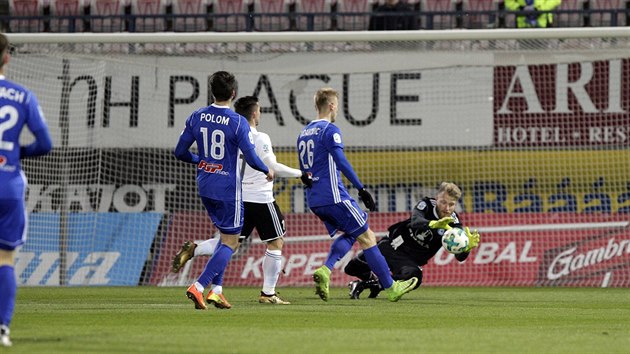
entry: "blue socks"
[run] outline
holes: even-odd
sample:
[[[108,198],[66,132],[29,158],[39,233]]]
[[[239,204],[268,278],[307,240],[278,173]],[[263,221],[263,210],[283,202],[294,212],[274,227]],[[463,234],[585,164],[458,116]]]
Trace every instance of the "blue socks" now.
[[[0,325],[9,326],[12,319],[17,291],[17,284],[14,269],[12,266],[4,265],[0,267]]]
[[[220,280],[222,280],[223,273],[226,268],[229,261],[233,253],[232,249],[226,245],[220,243],[213,255],[206,265],[206,266],[203,272],[199,277],[198,281],[204,288],[208,286],[215,278],[215,277],[220,276]]]
[[[343,234],[339,236],[334,240],[332,244],[327,258],[325,264],[328,268],[332,271],[335,264],[338,261],[348,253],[352,247],[356,239]]]
[[[393,280],[388,266],[384,257],[378,248],[378,246],[373,246],[373,247],[363,250],[364,255],[367,262],[370,268],[377,276],[380,282],[384,289],[391,287],[393,283]]]
[[[377,276],[384,289],[391,287],[393,283],[393,280],[387,263],[384,257],[376,245],[362,251],[370,268]],[[325,265],[332,271],[335,264],[338,261],[348,253],[352,247],[356,239],[343,234],[335,239],[332,244]]]

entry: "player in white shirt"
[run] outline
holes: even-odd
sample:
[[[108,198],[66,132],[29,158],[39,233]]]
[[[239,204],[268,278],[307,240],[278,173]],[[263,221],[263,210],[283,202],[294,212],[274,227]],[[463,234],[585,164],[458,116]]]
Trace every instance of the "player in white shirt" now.
[[[244,203],[244,224],[241,233],[241,242],[249,237],[254,228],[258,231],[259,237],[267,246],[263,262],[263,286],[259,299],[259,303],[282,304],[291,304],[282,299],[276,294],[275,289],[281,269],[283,240],[286,230],[282,213],[274,198],[273,191],[273,182],[268,181],[264,174],[245,164],[242,182],[242,196]],[[237,100],[234,105],[236,112],[247,118],[254,138],[255,152],[268,167],[274,171],[276,177],[300,177],[303,183],[308,187],[312,184],[311,175],[277,162],[269,136],[256,128],[260,122],[261,114],[258,99],[253,96],[246,96]],[[196,244],[192,241],[185,242],[181,249],[173,259],[173,272],[178,272],[188,260],[195,256],[213,254],[218,239],[212,239]],[[222,285],[222,277],[214,282],[215,288]]]

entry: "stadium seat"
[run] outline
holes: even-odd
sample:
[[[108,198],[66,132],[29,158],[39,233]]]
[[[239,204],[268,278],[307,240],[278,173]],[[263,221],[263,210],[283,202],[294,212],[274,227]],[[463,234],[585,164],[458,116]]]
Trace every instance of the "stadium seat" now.
[[[580,27],[584,26],[584,17],[583,13],[576,13],[559,13],[554,16],[554,27]],[[556,9],[562,11],[582,11],[584,6],[585,0],[562,0],[561,5]]]
[[[455,13],[457,0],[422,0],[421,7],[422,12],[425,13],[425,17],[423,23],[425,29],[451,29],[456,27],[456,18]],[[452,12],[452,14],[431,14],[436,12]],[[485,0],[485,2],[492,2],[492,0]]]
[[[174,30],[180,32],[192,32],[207,31],[208,27],[208,4],[207,0],[173,0],[172,9],[174,15],[179,15],[174,18]],[[185,15],[191,15],[189,16],[183,16]]]
[[[288,2],[285,0],[253,0],[254,24],[254,29],[257,31],[285,31],[290,29],[290,23],[288,15],[287,17],[288,9]]]
[[[50,0],[50,30],[53,32],[81,32],[84,30],[83,19],[80,17],[84,15],[85,7],[84,0]]]
[[[35,16],[42,16],[44,4],[43,4],[42,0],[9,0],[9,13],[11,18],[9,19],[8,26],[11,32],[17,33],[30,32],[42,32],[44,29],[44,22],[40,19],[30,18],[32,19],[21,19],[18,17]]]
[[[599,26],[625,26],[626,24],[625,12],[626,0],[589,0],[589,8],[592,10],[619,10],[615,16],[612,12],[592,12],[590,15],[590,25],[594,27]]]
[[[465,14],[463,20],[463,27],[470,29],[481,29],[497,27],[497,22],[498,0],[463,0],[462,5],[462,10]]]
[[[368,30],[370,16],[369,14],[372,10],[372,0],[339,0],[337,3],[337,30],[349,31]],[[354,13],[366,13],[366,15],[357,15]]]
[[[331,0],[298,0],[295,3],[296,25],[297,30],[302,31],[314,30],[315,31],[323,31],[330,30],[332,22],[331,11]]]
[[[229,32],[246,31],[248,27],[247,21],[248,17],[247,15],[249,11],[249,3],[244,0],[214,0],[213,9],[213,30],[221,32]]]
[[[98,18],[91,18],[91,28],[90,26],[92,32],[120,32],[125,30],[125,22],[123,18],[127,4],[126,0],[91,0],[90,5],[90,14],[93,16],[98,16]]]
[[[166,15],[166,4],[165,0],[131,0],[131,14],[135,16],[133,23],[134,23],[133,30],[137,32],[158,32],[166,30],[166,21],[164,17],[147,17],[153,15]]]

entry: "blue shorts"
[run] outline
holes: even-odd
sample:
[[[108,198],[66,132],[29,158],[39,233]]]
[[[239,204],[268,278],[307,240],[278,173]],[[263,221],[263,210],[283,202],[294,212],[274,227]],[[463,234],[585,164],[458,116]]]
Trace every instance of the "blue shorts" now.
[[[26,235],[27,215],[25,209],[25,204],[23,200],[17,199],[0,199],[0,249],[11,251],[15,250],[19,246],[23,245],[26,239]]]
[[[336,204],[311,208],[311,209],[324,223],[331,237],[332,237],[339,231],[340,231],[351,237],[355,238],[367,231],[369,227],[367,221],[367,213],[361,209],[355,201],[351,199]]]
[[[240,235],[243,226],[244,218],[244,208],[242,202],[218,200],[204,197],[200,197],[205,207],[210,218],[221,233],[225,234]]]

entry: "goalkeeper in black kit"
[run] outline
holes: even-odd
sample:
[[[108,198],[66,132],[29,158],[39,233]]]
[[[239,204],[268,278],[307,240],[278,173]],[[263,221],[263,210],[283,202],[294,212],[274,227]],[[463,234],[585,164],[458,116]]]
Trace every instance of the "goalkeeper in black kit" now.
[[[454,257],[460,262],[466,260],[472,249],[478,246],[480,238],[479,233],[475,230],[471,232],[468,228],[464,228],[457,215],[455,208],[462,194],[461,189],[453,183],[447,182],[442,182],[438,189],[436,197],[425,197],[414,207],[411,217],[391,225],[388,229],[388,235],[378,242],[378,246],[390,269],[394,280],[406,280],[416,276],[419,280],[414,290],[418,288],[422,281],[422,268],[439,250],[442,246],[441,238],[445,231],[453,227],[463,228],[469,238],[469,244],[466,250]],[[370,289],[370,298],[376,298],[381,290],[377,277],[370,270],[365,260],[363,253],[359,253],[346,266],[344,270],[346,274],[360,278],[349,283],[350,298],[357,299],[365,289]]]

